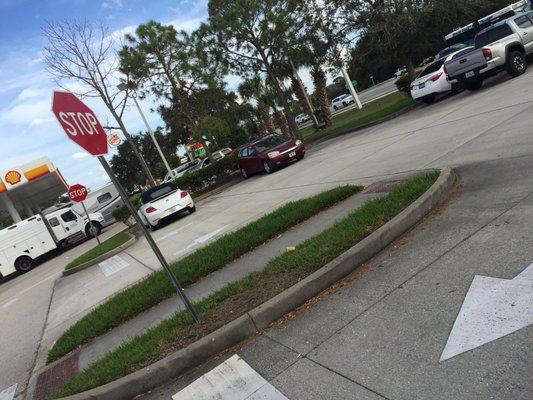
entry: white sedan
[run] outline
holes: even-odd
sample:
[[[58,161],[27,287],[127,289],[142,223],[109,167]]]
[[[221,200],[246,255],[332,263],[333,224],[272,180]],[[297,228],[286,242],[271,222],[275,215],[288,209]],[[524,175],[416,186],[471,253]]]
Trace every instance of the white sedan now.
[[[193,200],[189,193],[181,190],[173,183],[165,183],[148,190],[142,193],[141,198],[141,205],[138,211],[139,215],[148,228],[155,229],[162,220],[166,218],[184,211],[192,213],[196,210]]]
[[[460,84],[456,81],[450,81],[447,76],[444,70],[444,63],[449,60],[455,57],[457,54],[465,52],[465,48],[461,50],[454,52],[429,64],[422,70],[417,78],[412,82],[410,87],[411,95],[414,100],[420,100],[427,103],[432,103],[439,94],[446,93],[453,90],[458,92],[460,89]],[[466,51],[469,51],[469,47]]]
[[[347,106],[352,103],[354,103],[354,99],[352,95],[348,94],[344,94],[332,100],[332,108],[336,111]]]

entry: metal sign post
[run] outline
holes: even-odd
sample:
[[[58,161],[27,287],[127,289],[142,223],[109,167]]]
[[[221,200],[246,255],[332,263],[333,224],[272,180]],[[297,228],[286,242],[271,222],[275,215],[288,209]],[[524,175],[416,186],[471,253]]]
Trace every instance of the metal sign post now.
[[[117,189],[126,206],[137,223],[140,227],[150,246],[166,272],[188,311],[196,322],[198,322],[198,315],[186,295],[181,285],[168,264],[160,250],[138,215],[128,196],[107,162],[103,156],[108,154],[108,146],[107,135],[93,111],[82,102],[72,93],[56,91],[53,96],[52,110],[69,139],[76,143],[86,151],[97,157],[106,172]]]
[[[151,235],[151,234],[144,224],[131,202],[127,194],[114,174],[106,159],[102,156],[98,156],[98,159],[104,169],[119,192],[120,195],[126,206],[137,223],[140,227],[150,246],[164,269],[168,275],[173,285],[180,296],[186,308],[197,323],[198,321],[198,315],[192,304],[186,295],[181,285]]]

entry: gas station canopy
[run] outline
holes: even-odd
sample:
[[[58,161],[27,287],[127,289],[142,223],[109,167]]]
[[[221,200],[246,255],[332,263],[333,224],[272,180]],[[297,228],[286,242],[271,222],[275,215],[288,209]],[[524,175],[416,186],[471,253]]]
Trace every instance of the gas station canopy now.
[[[56,198],[67,192],[68,186],[60,172],[47,157],[43,157],[23,165],[1,172],[0,177],[0,217],[10,216],[14,223],[21,220],[20,211],[24,210],[27,216],[29,216],[39,212],[39,208],[42,203]]]

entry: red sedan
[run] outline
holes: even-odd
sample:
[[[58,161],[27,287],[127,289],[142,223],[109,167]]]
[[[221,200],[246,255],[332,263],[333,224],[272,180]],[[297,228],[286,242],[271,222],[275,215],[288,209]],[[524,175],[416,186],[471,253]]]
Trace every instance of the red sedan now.
[[[238,165],[243,176],[246,178],[251,175],[263,171],[269,173],[283,166],[304,158],[305,154],[305,148],[303,144],[300,140],[290,139],[277,135],[269,135],[251,143],[246,146],[239,151],[237,159]]]

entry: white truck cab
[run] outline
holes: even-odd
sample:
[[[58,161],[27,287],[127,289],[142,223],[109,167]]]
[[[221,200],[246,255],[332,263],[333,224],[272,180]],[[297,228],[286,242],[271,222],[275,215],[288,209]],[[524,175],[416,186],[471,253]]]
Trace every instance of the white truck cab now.
[[[0,278],[16,272],[26,272],[32,269],[37,258],[59,247],[63,247],[86,237],[90,238],[101,231],[104,218],[101,213],[95,213],[89,214],[90,220],[78,214],[70,207],[64,207],[44,214],[37,214],[0,231]]]
[[[47,221],[59,245],[65,245],[84,236],[89,238],[95,236],[95,234],[100,234],[104,220],[102,213],[95,213],[89,214],[93,226],[86,217],[82,216],[76,212],[71,207],[67,207],[46,213],[44,217]]]

